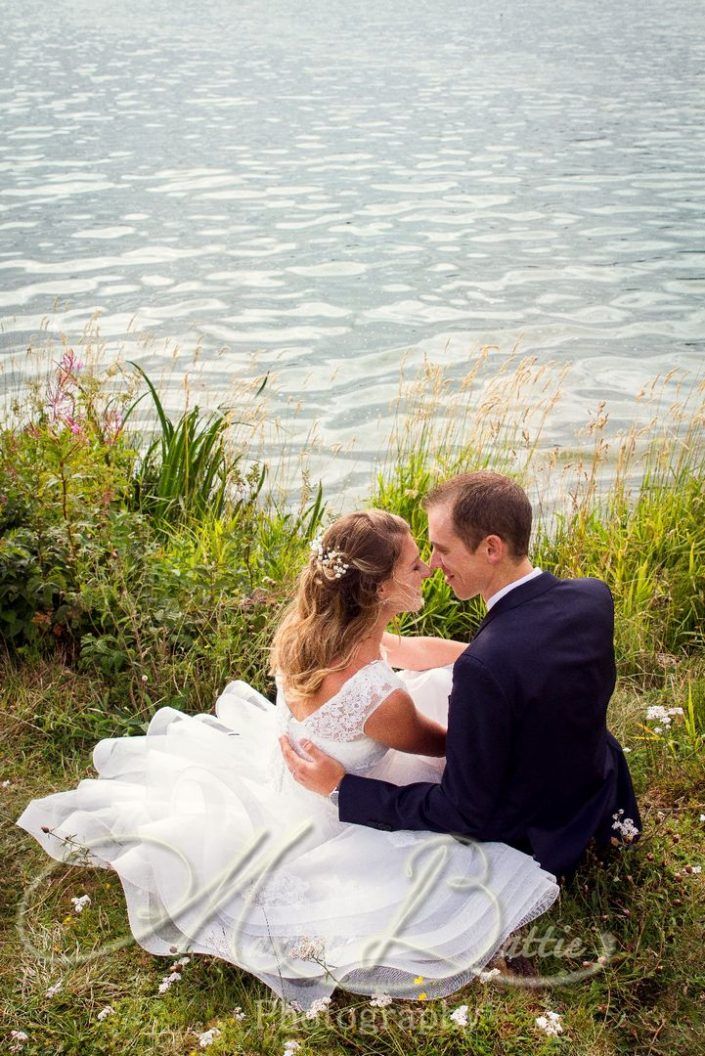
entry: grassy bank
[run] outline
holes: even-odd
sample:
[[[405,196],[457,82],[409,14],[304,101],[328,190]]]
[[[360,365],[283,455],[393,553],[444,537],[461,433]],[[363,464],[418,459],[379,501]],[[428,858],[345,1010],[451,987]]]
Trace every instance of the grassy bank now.
[[[703,643],[705,540],[704,418],[700,392],[646,429],[610,441],[599,413],[591,425],[589,444],[571,456],[540,448],[540,432],[556,400],[556,387],[546,383],[540,400],[527,392],[527,365],[520,365],[477,400],[451,401],[440,374],[422,379],[415,412],[399,432],[369,500],[408,517],[420,541],[425,527],[418,499],[433,481],[466,466],[491,465],[518,474],[530,488],[568,496],[538,518],[533,553],[535,563],[560,575],[597,575],[615,594],[620,682],[611,706],[610,727],[627,747],[646,827],[640,844],[616,852],[607,865],[589,860],[535,930],[545,947],[526,947],[535,970],[562,983],[517,987],[516,965],[499,963],[500,975],[441,1002],[396,1002],[385,1008],[343,993],[316,1020],[286,1013],[253,978],[214,958],[195,957],[166,992],[158,992],[171,961],[150,956],[130,941],[119,882],[100,870],[48,866],[45,854],[12,823],[30,798],[72,786],[90,773],[90,750],[101,737],[140,733],[155,709],[168,705],[192,712],[208,710],[225,681],[239,676],[271,695],[266,645],[316,528],[332,514],[319,490],[303,487],[298,508],[281,505],[262,463],[252,462],[241,414],[187,412],[171,421],[147,379],[132,371],[132,383],[116,390],[68,351],[18,423],[0,433],[0,585],[2,797],[2,944],[0,1036],[9,1050],[11,1030],[26,1032],[17,1049],[29,1054],[183,1054],[203,1050],[198,1035],[214,1027],[207,1052],[282,1054],[287,1040],[300,1042],[298,1053],[523,1054],[527,1052],[689,1054],[697,1050],[705,1016],[702,957],[705,845],[705,650]],[[442,579],[428,580],[424,612],[400,620],[402,631],[468,637],[481,615],[480,605],[455,603]],[[156,431],[146,445],[135,431],[136,407],[151,410]],[[562,1015],[563,1034],[549,1038],[535,1023],[550,1010]],[[457,1006],[468,1005],[465,1026],[449,1018]],[[70,899],[84,895],[91,901],[79,914]]]

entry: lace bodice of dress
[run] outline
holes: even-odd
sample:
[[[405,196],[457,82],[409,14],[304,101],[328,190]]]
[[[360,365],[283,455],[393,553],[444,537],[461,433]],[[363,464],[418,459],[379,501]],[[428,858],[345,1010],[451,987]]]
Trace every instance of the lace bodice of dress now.
[[[368,717],[393,691],[406,688],[403,682],[383,660],[377,660],[360,669],[346,681],[336,694],[303,720],[296,719],[288,708],[279,679],[277,705],[280,710],[283,725],[291,738],[298,741],[306,737],[339,760],[351,774],[368,772],[386,753],[388,748],[364,734],[363,727]]]

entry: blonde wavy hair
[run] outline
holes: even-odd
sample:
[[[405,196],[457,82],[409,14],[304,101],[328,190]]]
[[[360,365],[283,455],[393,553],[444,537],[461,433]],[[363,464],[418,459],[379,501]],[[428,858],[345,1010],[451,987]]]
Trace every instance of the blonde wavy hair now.
[[[391,578],[410,528],[403,518],[377,508],[349,514],[338,519],[323,534],[321,541],[326,551],[338,551],[348,568],[338,579],[333,568],[314,552],[300,574],[294,598],[286,611],[274,637],[271,653],[271,670],[280,674],[286,689],[301,697],[315,694],[328,674],[343,670],[352,662],[360,642],[371,630],[379,617],[382,603],[378,593],[379,585]]]

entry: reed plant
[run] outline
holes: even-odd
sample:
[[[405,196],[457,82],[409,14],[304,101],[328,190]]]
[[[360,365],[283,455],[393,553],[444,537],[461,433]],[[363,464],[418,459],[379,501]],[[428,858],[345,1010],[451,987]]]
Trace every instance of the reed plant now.
[[[159,427],[156,436],[146,445],[137,445],[137,453],[131,479],[130,508],[144,513],[161,528],[168,524],[196,522],[207,516],[219,519],[227,510],[231,514],[242,500],[242,480],[238,471],[244,452],[229,450],[227,440],[233,426],[232,416],[220,410],[205,415],[197,405],[184,411],[175,423],[169,416],[152,381],[140,364],[131,363],[145,381]],[[126,419],[142,400],[141,395],[128,408]],[[261,472],[257,487],[262,488],[264,476]],[[252,501],[253,495],[251,488],[247,494],[247,501]],[[263,390],[266,378],[257,393]]]

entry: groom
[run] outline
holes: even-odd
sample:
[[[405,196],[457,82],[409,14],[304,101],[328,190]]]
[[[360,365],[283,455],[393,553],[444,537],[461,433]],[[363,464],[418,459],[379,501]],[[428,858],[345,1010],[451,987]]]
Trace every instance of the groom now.
[[[489,610],[474,637],[454,665],[448,716],[446,766],[440,783],[420,782],[404,786],[344,773],[343,766],[311,745],[309,763],[283,744],[285,759],[296,779],[308,789],[338,798],[340,820],[387,830],[429,830],[477,840],[504,842],[533,855],[545,869],[560,877],[572,874],[591,838],[606,846],[612,838],[642,827],[628,768],[620,746],[606,728],[607,706],[615,685],[613,600],[607,584],[595,579],[562,580],[531,566],[527,556],[532,516],[529,499],[518,485],[501,475],[485,471],[458,475],[435,489],[425,498],[432,551],[431,568],[441,568],[456,596],[463,601],[481,594]]]

